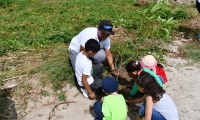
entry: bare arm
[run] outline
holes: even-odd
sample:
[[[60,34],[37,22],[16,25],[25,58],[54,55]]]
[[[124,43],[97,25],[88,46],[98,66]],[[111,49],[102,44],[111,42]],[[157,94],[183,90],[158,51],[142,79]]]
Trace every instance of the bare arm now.
[[[80,52],[85,50],[85,49],[81,44],[80,47]]]
[[[114,64],[113,58],[111,53],[110,49],[106,50],[105,49],[106,55],[106,57],[111,68],[111,70],[114,70],[115,69]]]
[[[153,108],[153,104],[154,104],[151,96],[148,96],[146,100],[146,104],[145,115],[145,120],[151,120]]]
[[[91,89],[87,81],[87,75],[82,74],[82,82],[85,88],[88,92],[91,99],[95,99],[95,95],[93,91]]]
[[[143,96],[143,97],[131,100],[126,100],[127,103],[132,104],[140,103],[145,101],[146,95]]]

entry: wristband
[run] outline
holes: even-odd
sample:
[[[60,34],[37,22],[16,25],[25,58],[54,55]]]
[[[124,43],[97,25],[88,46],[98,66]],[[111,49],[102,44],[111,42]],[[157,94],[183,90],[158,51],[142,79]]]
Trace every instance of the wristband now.
[[[112,70],[110,71],[112,72],[116,72],[116,69]]]

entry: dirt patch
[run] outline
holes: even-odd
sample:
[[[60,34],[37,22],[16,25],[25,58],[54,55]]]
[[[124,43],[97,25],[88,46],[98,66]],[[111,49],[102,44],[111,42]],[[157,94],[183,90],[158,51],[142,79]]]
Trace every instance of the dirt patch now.
[[[128,35],[128,31],[124,28],[122,26],[118,26],[113,28],[114,34],[115,35],[111,35],[109,38],[111,39],[111,42],[118,42],[123,40],[127,40],[130,39],[130,32]]]

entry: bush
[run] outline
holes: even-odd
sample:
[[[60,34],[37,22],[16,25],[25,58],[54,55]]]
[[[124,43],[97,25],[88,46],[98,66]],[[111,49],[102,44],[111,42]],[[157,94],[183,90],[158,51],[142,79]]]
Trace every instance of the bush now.
[[[173,14],[173,18],[176,19],[186,19],[188,16],[186,12],[182,10],[176,10]]]

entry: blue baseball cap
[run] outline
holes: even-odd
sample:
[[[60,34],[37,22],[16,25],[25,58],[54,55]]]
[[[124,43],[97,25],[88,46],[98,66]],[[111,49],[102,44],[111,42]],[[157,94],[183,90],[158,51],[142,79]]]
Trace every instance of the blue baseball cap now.
[[[114,32],[112,30],[113,26],[109,20],[102,20],[99,25],[99,28],[101,32],[105,34],[114,35]]]
[[[113,77],[106,77],[102,82],[102,90],[103,90],[107,93],[112,93],[117,91],[119,86],[118,81]]]

